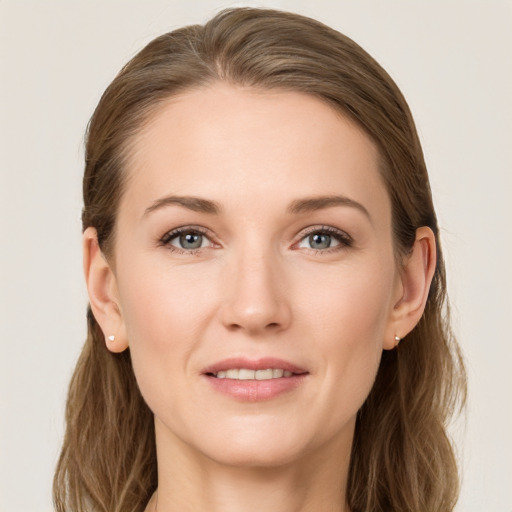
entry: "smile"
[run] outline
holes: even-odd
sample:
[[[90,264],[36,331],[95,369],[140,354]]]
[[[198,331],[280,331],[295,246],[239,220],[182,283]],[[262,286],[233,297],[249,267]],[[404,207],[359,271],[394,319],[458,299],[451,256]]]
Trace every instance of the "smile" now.
[[[212,390],[223,395],[240,402],[256,402],[270,400],[291,392],[303,386],[309,379],[310,371],[293,363],[279,358],[267,357],[256,359],[241,357],[233,357],[213,364],[203,369],[201,373],[205,381]]]
[[[213,376],[220,379],[249,380],[267,380],[271,379],[288,378],[294,375],[291,371],[277,368],[271,368],[259,370],[254,370],[243,368],[238,369],[230,369],[210,374]]]

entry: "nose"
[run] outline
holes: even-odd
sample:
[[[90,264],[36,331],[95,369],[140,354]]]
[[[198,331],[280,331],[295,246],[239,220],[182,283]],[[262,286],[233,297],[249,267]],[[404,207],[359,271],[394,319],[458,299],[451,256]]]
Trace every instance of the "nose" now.
[[[280,332],[288,327],[292,316],[285,278],[278,257],[273,257],[268,254],[246,254],[235,258],[227,268],[224,285],[226,294],[221,314],[224,326],[230,330],[240,330],[252,335],[257,335],[272,332]]]

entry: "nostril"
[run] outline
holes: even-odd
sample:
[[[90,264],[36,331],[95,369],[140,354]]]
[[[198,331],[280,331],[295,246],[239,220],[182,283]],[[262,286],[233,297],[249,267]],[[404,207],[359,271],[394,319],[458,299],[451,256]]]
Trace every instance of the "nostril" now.
[[[237,330],[241,329],[241,326],[239,324],[233,323],[234,324],[230,324],[228,327],[233,330]]]
[[[285,300],[275,300],[271,297],[267,298],[248,293],[242,297],[237,296],[227,301],[222,305],[221,314],[221,320],[224,326],[232,332],[245,331],[253,333],[260,332],[276,333],[282,329],[287,327],[291,317],[291,313]]]

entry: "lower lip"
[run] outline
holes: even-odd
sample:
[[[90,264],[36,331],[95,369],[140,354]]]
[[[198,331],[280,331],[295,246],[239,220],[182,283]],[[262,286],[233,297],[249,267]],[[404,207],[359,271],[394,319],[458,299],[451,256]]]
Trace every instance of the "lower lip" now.
[[[242,380],[223,378],[220,379],[212,376],[206,376],[211,386],[217,391],[240,401],[253,402],[269,400],[296,389],[304,380],[307,374],[301,374],[288,377],[264,380]]]

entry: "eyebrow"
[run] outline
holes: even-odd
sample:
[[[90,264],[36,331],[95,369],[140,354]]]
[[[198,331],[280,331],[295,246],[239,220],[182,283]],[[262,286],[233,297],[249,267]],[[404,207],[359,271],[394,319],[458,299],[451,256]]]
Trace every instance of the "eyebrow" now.
[[[174,205],[178,205],[197,212],[217,215],[221,212],[221,208],[219,204],[213,201],[191,196],[179,196],[171,195],[157,200],[145,210],[144,215],[145,216],[154,211],[167,206]]]
[[[340,195],[329,195],[327,196],[317,196],[309,198],[299,199],[292,202],[288,208],[288,212],[292,214],[305,213],[320,210],[326,208],[338,206],[346,206],[355,208],[361,211],[371,222],[371,217],[367,209],[360,203],[347,197]]]
[[[291,202],[287,209],[288,213],[293,214],[299,214],[311,212],[327,208],[339,206],[346,206],[355,208],[362,212],[371,222],[371,217],[367,209],[361,203],[341,195],[330,195],[326,196],[317,196],[306,198],[298,199]],[[145,216],[156,210],[169,206],[176,205],[181,206],[196,212],[217,215],[221,213],[222,209],[220,205],[213,201],[193,196],[182,196],[170,195],[157,200],[145,210],[144,215]]]

